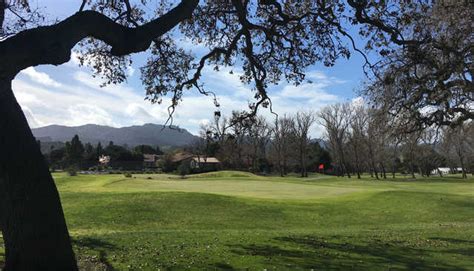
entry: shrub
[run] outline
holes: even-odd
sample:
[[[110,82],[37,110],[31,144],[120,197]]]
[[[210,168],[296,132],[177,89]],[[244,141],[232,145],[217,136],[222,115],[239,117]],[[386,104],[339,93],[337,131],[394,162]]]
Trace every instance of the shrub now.
[[[70,176],[77,176],[77,168],[73,166],[69,167],[66,170],[67,174]]]
[[[130,173],[126,173],[123,175],[127,178],[132,178],[132,174]]]
[[[190,166],[188,162],[185,161],[183,162],[179,165],[178,170],[179,175],[183,177],[188,174],[190,173]]]
[[[159,160],[157,164],[158,167],[164,172],[169,173],[176,169],[173,162],[172,161],[172,157],[173,155],[171,153],[166,155],[165,154],[164,158]]]

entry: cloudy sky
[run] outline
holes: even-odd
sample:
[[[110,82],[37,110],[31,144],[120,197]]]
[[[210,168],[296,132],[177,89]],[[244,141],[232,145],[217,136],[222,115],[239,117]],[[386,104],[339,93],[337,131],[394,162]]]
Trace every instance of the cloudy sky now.
[[[71,61],[60,66],[47,65],[28,68],[21,72],[13,82],[13,88],[17,98],[23,109],[31,127],[38,127],[54,124],[76,126],[90,123],[118,127],[151,123],[163,124],[167,118],[167,100],[162,104],[152,104],[144,100],[144,89],[140,81],[139,66],[147,56],[142,54],[134,55],[134,65],[128,69],[128,80],[125,84],[100,87],[102,80],[93,78],[89,69],[78,65],[77,56],[73,54]],[[317,110],[326,105],[356,99],[355,90],[359,87],[364,77],[362,70],[362,58],[354,53],[350,60],[339,60],[333,68],[327,68],[319,64],[308,68],[307,77],[312,83],[301,84],[297,87],[290,84],[282,83],[269,89],[274,111],[280,114],[290,114],[300,110]],[[224,116],[234,110],[248,109],[248,102],[252,100],[253,94],[250,88],[239,81],[239,71],[230,74],[226,69],[217,72],[206,68],[202,81],[208,90],[212,90],[216,93]],[[211,97],[202,96],[193,90],[188,90],[175,114],[173,123],[196,134],[201,124],[208,122],[212,119],[215,108]],[[53,15],[59,18],[72,13],[78,1],[65,1],[61,6],[51,0],[43,2],[44,7],[48,7],[48,2],[54,2],[56,7]],[[321,136],[321,127],[315,126],[312,132],[313,137]],[[262,109],[261,114],[272,117],[268,110]],[[181,45],[189,46],[184,39]]]

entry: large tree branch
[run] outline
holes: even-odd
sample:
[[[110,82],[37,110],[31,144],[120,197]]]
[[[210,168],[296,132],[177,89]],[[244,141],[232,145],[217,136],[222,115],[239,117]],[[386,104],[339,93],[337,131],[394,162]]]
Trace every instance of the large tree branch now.
[[[87,3],[87,0],[82,0],[81,6],[80,6],[79,10],[80,12],[83,11]]]
[[[91,37],[101,40],[111,46],[111,54],[115,56],[121,56],[146,50],[154,39],[161,36],[169,31],[182,21],[190,17],[200,0],[182,0],[180,4],[162,16],[136,28],[130,28],[116,23],[109,18],[95,11],[87,11],[79,12],[59,23],[51,26],[40,27],[24,31],[0,43],[0,55],[2,59],[0,66],[0,77],[11,79],[20,71],[25,68],[42,64],[51,64],[58,65],[69,61],[72,49],[78,42],[87,37]]]
[[[5,0],[0,0],[0,34],[4,33],[3,32],[3,24],[5,17],[5,13],[6,5]]]
[[[348,4],[355,9],[355,14],[356,18],[359,23],[371,25],[376,27],[382,31],[390,35],[390,40],[394,43],[401,46],[408,45],[418,45],[423,42],[412,40],[405,40],[399,30],[385,23],[381,19],[372,18],[365,14],[365,10],[369,5],[368,1],[363,1],[347,0]]]

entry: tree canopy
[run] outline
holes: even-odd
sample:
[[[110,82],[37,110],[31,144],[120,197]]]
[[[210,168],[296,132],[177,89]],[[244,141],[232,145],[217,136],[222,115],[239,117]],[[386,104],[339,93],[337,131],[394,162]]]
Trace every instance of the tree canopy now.
[[[474,7],[466,1],[438,1],[434,3],[427,3],[402,16],[399,24],[406,36],[413,41],[402,47],[381,51],[383,57],[376,67],[373,81],[365,88],[365,93],[371,100],[375,106],[391,114],[396,125],[409,131],[434,125],[439,126],[460,126],[463,122],[474,119],[474,86],[473,81],[474,66],[473,62],[474,50],[474,26],[472,22],[474,15]]]
[[[243,71],[240,79],[253,87],[255,99],[249,106],[253,115],[259,106],[269,107],[271,103],[267,90],[268,85],[284,80],[297,84],[305,80],[305,69],[318,62],[331,67],[339,57],[349,58],[351,51],[362,53],[367,60],[366,67],[378,80],[367,92],[374,102],[381,103],[380,94],[393,101],[397,108],[411,108],[411,116],[430,123],[449,124],[454,121],[472,118],[472,50],[473,34],[471,20],[473,10],[467,2],[448,3],[431,1],[354,1],[248,0],[206,1],[190,0],[174,1],[161,0],[154,4],[146,0],[137,1],[123,0],[110,1],[100,0],[84,0],[78,4],[78,12],[60,22],[51,24],[44,16],[46,10],[32,9],[26,0],[4,1],[0,2],[0,34],[3,40],[0,44],[0,52],[8,65],[0,65],[1,75],[11,77],[26,67],[42,64],[59,64],[67,62],[75,45],[80,54],[81,63],[89,66],[104,79],[104,84],[124,82],[127,76],[126,70],[131,61],[130,53],[148,51],[148,60],[141,70],[141,78],[149,101],[160,103],[165,95],[171,96],[170,115],[182,98],[186,89],[194,88],[206,95],[214,95],[216,90],[208,89],[200,80],[207,64],[218,70],[224,67],[240,67]],[[190,42],[206,47],[207,53],[198,56],[176,43],[176,36],[186,37]],[[358,49],[347,28],[351,25],[359,25],[360,33],[367,42],[364,50]],[[369,49],[380,54],[382,61],[371,64],[365,54]],[[428,117],[417,112],[426,105],[437,106]],[[401,89],[412,89],[405,100]]]

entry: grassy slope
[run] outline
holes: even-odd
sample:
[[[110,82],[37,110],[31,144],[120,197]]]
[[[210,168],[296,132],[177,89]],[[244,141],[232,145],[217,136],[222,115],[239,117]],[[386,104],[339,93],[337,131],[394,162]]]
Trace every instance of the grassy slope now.
[[[85,176],[69,177],[62,175],[55,176],[76,250],[82,264],[98,262],[121,270],[192,269],[249,269],[253,270],[272,269],[327,269],[385,270],[389,269],[448,270],[474,270],[474,180],[465,181],[454,178],[409,181],[402,179],[395,181],[352,180],[315,176],[307,180],[297,178],[259,177],[239,172],[218,172],[181,180],[165,175],[139,175],[135,178],[125,178],[121,175]]]

